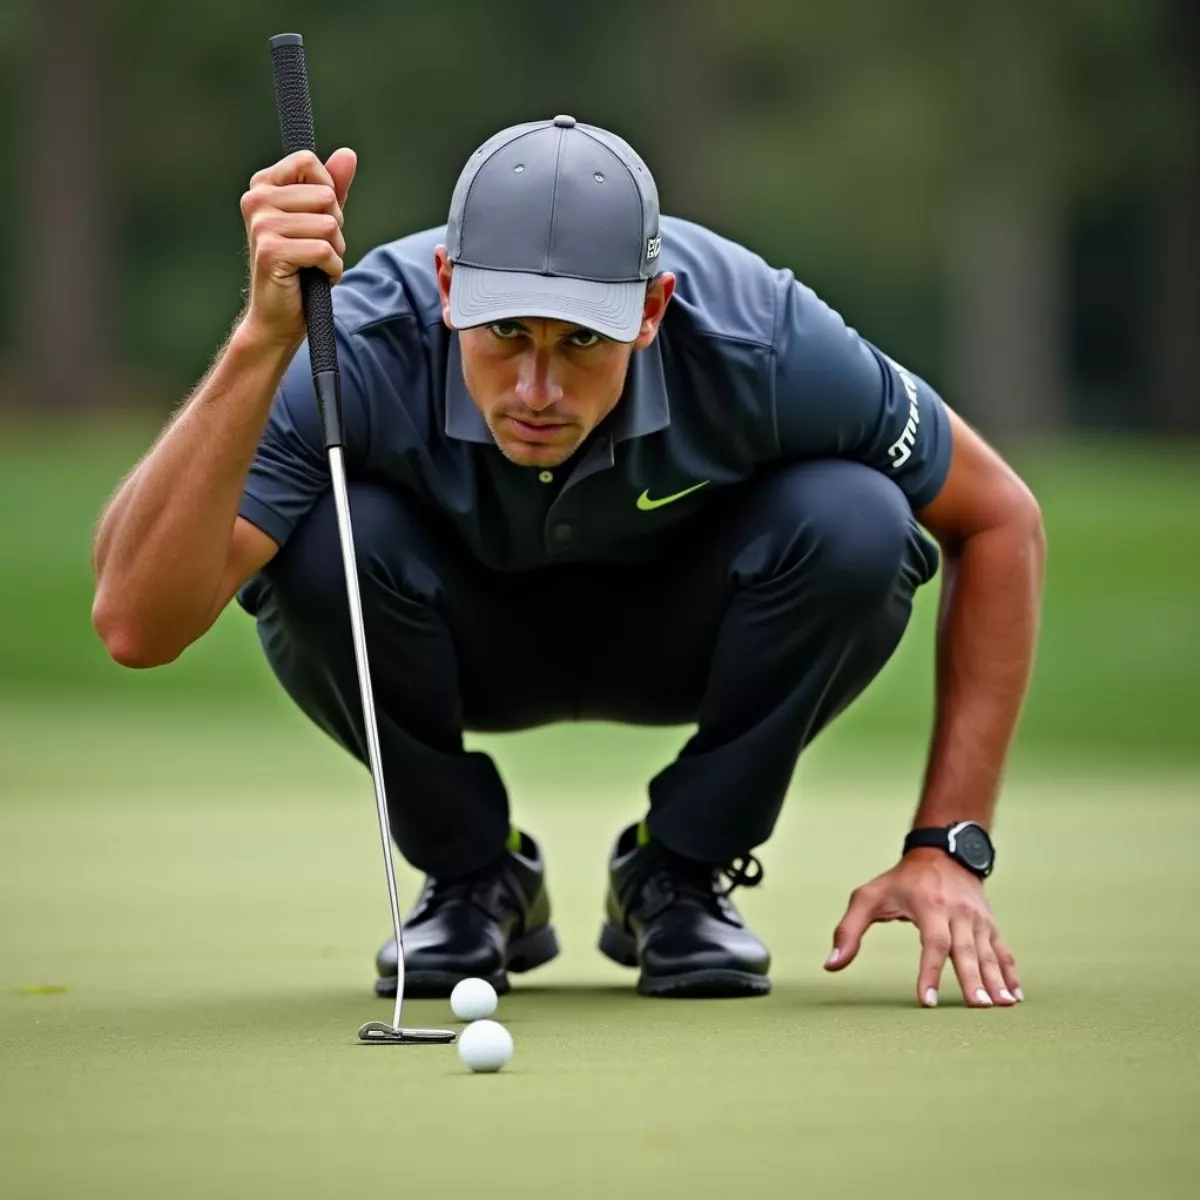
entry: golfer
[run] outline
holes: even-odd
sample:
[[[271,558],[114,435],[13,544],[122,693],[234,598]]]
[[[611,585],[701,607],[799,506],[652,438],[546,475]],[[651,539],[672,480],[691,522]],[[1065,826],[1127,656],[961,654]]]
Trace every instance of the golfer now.
[[[917,1002],[933,1006],[949,958],[967,1006],[1010,1005],[1022,999],[1017,971],[983,891],[994,857],[988,830],[1034,653],[1044,555],[1040,508],[1018,477],[921,379],[866,341],[790,273],[698,225],[660,215],[652,173],[622,138],[564,115],[502,130],[471,155],[453,192],[447,225],[378,246],[344,274],[343,212],[357,165],[353,151],[292,154],[255,175],[241,201],[250,252],[249,303],[205,378],[108,503],[96,532],[94,625],[115,661],[136,668],[168,663],[202,635],[234,596],[255,618],[263,650],[281,685],[309,718],[359,760],[367,758],[333,499],[305,341],[297,271],[317,266],[331,278],[342,379],[347,473],[394,840],[427,881],[405,924],[407,988],[413,995],[443,995],[463,976],[485,976],[499,988],[558,953],[540,850],[512,821],[504,785],[489,756],[464,750],[463,731],[504,731],[583,719],[696,727],[680,754],[647,783],[645,818],[616,836],[599,949],[640,972],[638,990],[652,996],[743,996],[769,991],[769,951],[738,914],[729,893],[763,874],[751,852],[770,837],[802,749],[870,684],[903,637],[916,591],[943,568],[934,731],[912,832],[896,831],[896,863],[853,893],[826,968],[848,967],[873,922],[908,919],[921,933]],[[377,954],[377,992],[396,990],[396,945]]]

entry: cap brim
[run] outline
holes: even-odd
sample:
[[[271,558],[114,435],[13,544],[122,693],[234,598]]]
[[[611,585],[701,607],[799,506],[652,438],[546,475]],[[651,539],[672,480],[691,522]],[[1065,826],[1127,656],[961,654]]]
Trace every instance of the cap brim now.
[[[641,324],[647,285],[645,281],[608,283],[564,277],[484,269],[455,264],[452,272],[450,292],[450,317],[454,328],[467,328],[504,320],[517,320],[523,317],[536,317],[577,323],[618,342],[633,342],[636,338]]]

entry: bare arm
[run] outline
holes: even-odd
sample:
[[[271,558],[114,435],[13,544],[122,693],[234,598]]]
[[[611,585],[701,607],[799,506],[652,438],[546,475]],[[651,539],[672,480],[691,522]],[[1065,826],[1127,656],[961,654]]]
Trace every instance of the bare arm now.
[[[938,498],[917,516],[941,544],[945,560],[938,629],[937,668],[937,702],[934,734],[922,797],[914,826],[936,826],[967,819],[991,825],[1004,763],[1025,696],[1032,665],[1039,620],[1045,553],[1040,511],[1031,494],[1011,469],[960,418],[952,414],[955,451],[951,473]]]
[[[951,413],[954,447],[950,474],[938,497],[917,515],[943,547],[946,561],[938,635],[936,721],[923,793],[914,824],[937,826],[968,819],[990,826],[1004,763],[1024,698],[1036,642],[1045,552],[1039,506],[1014,472],[959,418]],[[864,933],[876,921],[909,920],[922,936],[917,992],[920,1004],[935,1006],[945,962],[952,960],[964,1000],[970,1007],[1010,1006],[1023,1000],[1015,959],[999,932],[980,880],[938,849],[917,849],[902,857],[899,864],[855,891],[836,933],[827,969],[842,970],[856,959]]]
[[[342,273],[342,207],[356,164],[350,151],[338,151],[325,166],[304,151],[256,174],[242,200],[251,253],[250,306],[198,389],[119,488],[101,516],[92,552],[96,586],[92,621],[113,658],[126,666],[149,667],[172,661],[209,627],[240,585],[271,558],[277,547],[269,537],[236,514],[246,479],[276,390],[304,335],[297,273],[303,266],[320,266],[335,283]]]
[[[127,666],[152,666],[171,661],[209,627],[238,586],[275,553],[274,541],[236,516],[242,490],[276,388],[296,348],[265,343],[240,324],[202,385],[119,489],[101,518],[92,555],[97,583],[92,621],[113,658]],[[248,527],[235,536],[235,522]]]

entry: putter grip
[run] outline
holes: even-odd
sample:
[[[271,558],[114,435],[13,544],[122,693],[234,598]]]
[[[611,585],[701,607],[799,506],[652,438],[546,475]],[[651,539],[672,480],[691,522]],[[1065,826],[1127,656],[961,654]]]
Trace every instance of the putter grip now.
[[[301,268],[300,275],[302,302],[308,337],[311,366],[321,417],[326,447],[343,444],[340,387],[330,282],[325,273],[318,268]],[[317,151],[303,41],[300,34],[284,33],[271,37],[269,41],[273,65],[275,96],[285,156],[300,150]]]

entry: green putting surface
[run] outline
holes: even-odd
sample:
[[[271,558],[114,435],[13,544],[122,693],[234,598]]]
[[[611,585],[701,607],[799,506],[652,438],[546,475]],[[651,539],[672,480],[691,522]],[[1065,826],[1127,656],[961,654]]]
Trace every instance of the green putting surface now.
[[[595,952],[607,848],[622,823],[638,816],[645,771],[682,740],[678,731],[552,730],[488,741],[513,788],[518,820],[544,841],[563,952],[559,961],[520,982],[498,1011],[517,1041],[512,1065],[496,1077],[470,1077],[452,1048],[359,1046],[356,1026],[391,1010],[371,995],[371,957],[388,924],[369,778],[299,719],[223,717],[202,710],[5,703],[0,818],[0,1197],[186,1197],[299,1196],[694,1197],[767,1196],[1194,1197],[1200,1100],[1200,946],[1192,917],[1200,906],[1200,775],[1108,771],[1094,778],[1017,765],[1003,804],[994,905],[1021,966],[1028,1002],[1012,1011],[966,1011],[947,976],[939,1011],[915,1007],[916,941],[909,926],[873,930],[859,962],[838,978],[819,969],[850,889],[890,863],[914,800],[917,758],[817,753],[801,774],[777,837],[763,851],[767,882],[740,905],[774,950],[776,991],[764,1001],[672,1002],[636,998],[632,978]],[[448,1004],[422,1001],[407,1008],[411,1023],[446,1024]],[[405,868],[401,888],[411,898],[417,878]]]

